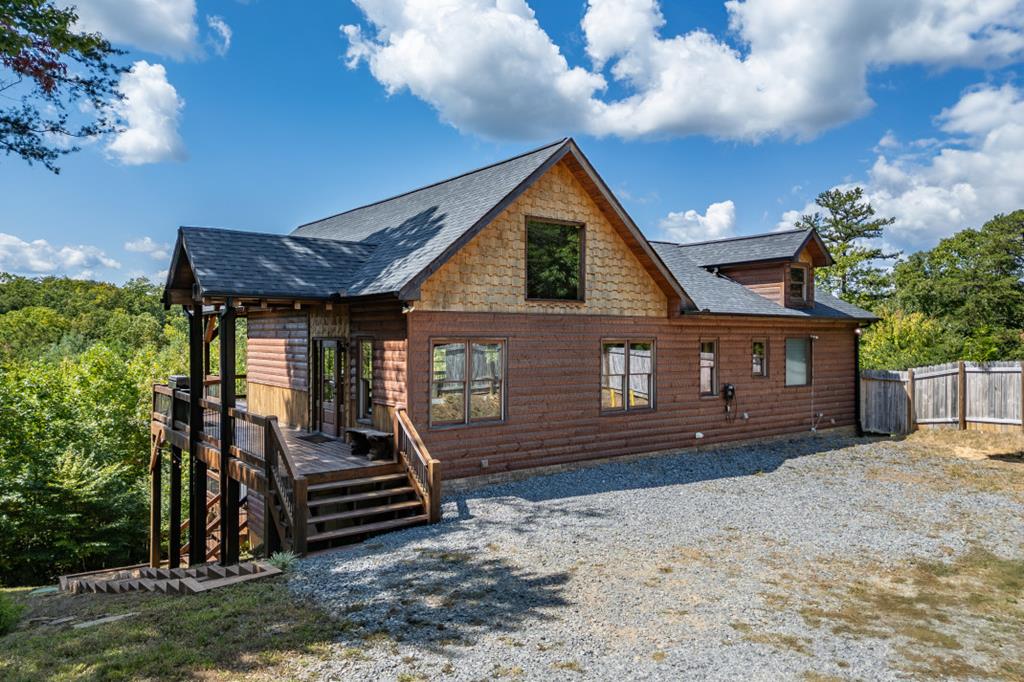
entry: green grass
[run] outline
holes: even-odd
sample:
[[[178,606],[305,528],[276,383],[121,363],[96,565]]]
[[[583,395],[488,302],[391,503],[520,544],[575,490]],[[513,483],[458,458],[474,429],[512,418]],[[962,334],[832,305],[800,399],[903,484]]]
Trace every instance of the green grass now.
[[[29,594],[28,589],[0,590],[25,609],[19,628],[0,638],[0,679],[12,681],[30,680],[217,679],[280,679],[275,670],[280,664],[300,657],[323,657],[331,641],[347,629],[345,622],[333,621],[312,605],[295,599],[281,578],[271,578],[194,595],[176,596],[145,594],[105,595]],[[79,622],[125,613],[137,614],[119,621],[76,630],[68,625],[48,626],[40,620],[72,616]]]

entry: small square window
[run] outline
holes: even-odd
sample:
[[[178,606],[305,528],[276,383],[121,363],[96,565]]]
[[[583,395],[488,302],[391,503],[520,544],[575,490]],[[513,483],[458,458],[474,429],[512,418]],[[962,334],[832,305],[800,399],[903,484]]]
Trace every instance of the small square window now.
[[[505,342],[499,340],[452,340],[432,343],[431,362],[430,425],[448,425],[481,422],[497,422],[504,419]]]

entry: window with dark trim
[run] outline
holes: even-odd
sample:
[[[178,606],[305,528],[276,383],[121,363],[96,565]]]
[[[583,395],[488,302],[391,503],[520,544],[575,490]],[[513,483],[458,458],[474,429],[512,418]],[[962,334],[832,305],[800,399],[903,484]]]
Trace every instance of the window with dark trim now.
[[[601,410],[606,411],[623,411],[652,408],[654,404],[653,393],[654,361],[654,343],[649,340],[602,341],[601,352]]]
[[[752,358],[752,376],[757,377],[764,377],[768,376],[767,358],[767,341],[764,339],[754,339],[751,346]]]
[[[712,396],[717,395],[718,374],[717,351],[717,341],[711,340],[700,342],[699,366],[700,378],[700,394],[703,396]]]
[[[583,300],[583,247],[584,231],[582,225],[532,219],[528,219],[526,226],[526,299],[547,300]]]
[[[372,421],[373,405],[373,339],[360,339],[358,345],[358,358],[356,370],[357,404],[358,414],[357,419],[361,421]]]
[[[785,386],[805,386],[810,384],[812,380],[811,367],[811,340],[807,337],[800,337],[796,338],[787,338],[785,342]]]
[[[438,426],[500,421],[504,419],[505,340],[483,339],[467,339],[449,340],[432,341],[431,351],[430,422],[431,426]]]
[[[808,269],[801,265],[791,265],[789,272],[789,298],[791,303],[803,304],[807,302],[808,298]]]

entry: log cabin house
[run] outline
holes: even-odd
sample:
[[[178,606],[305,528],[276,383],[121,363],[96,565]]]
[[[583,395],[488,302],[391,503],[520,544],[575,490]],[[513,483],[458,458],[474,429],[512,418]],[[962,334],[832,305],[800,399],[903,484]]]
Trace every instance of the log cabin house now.
[[[152,565],[238,561],[240,532],[268,553],[283,546],[301,554],[401,526],[439,520],[442,480],[591,459],[854,425],[857,413],[857,335],[873,315],[814,288],[814,270],[833,261],[815,231],[791,231],[689,244],[647,241],[572,139],[565,140],[404,194],[299,226],[287,235],[192,227],[180,228],[166,285],[165,304],[183,306],[190,319],[190,375],[154,388]],[[170,478],[170,534],[164,552],[159,531],[163,475]],[[235,373],[235,319],[246,317],[246,374]],[[189,468],[188,513],[194,524],[181,520],[182,466]],[[210,368],[210,345],[219,343],[220,369]]]

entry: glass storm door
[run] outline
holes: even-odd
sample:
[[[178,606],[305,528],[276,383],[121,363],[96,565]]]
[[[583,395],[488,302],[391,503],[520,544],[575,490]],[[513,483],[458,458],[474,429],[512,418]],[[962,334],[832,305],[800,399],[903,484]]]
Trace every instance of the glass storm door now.
[[[316,356],[315,368],[314,415],[316,429],[328,435],[338,436],[343,428],[341,417],[344,397],[344,391],[341,378],[344,374],[341,370],[344,365],[344,348],[337,340],[323,339],[314,341]]]

